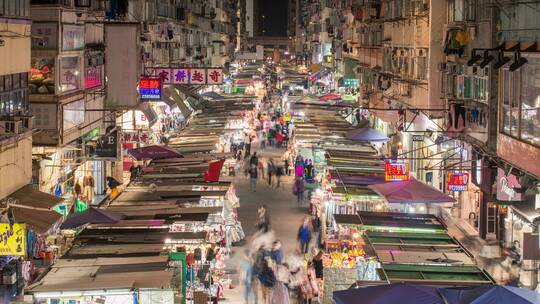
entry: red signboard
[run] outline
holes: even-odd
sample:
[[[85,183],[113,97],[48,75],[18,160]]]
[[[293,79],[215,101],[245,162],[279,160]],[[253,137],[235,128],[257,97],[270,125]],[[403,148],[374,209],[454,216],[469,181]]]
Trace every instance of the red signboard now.
[[[161,89],[162,87],[160,78],[141,78],[139,84],[139,88],[140,98],[143,100],[160,100],[161,98]]]
[[[409,180],[409,167],[407,163],[401,162],[386,162],[385,165],[385,180],[388,181],[405,181]]]
[[[454,172],[452,173],[448,173],[448,184],[447,189],[450,191],[458,192],[465,191],[467,188],[469,180],[469,173],[459,172]]]

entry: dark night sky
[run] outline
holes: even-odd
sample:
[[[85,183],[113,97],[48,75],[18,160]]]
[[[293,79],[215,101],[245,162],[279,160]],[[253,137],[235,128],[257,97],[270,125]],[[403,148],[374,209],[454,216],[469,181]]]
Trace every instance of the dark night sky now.
[[[287,36],[287,6],[288,0],[257,0],[259,4],[261,19],[264,14],[265,18],[261,25],[262,29],[265,30],[265,36]]]

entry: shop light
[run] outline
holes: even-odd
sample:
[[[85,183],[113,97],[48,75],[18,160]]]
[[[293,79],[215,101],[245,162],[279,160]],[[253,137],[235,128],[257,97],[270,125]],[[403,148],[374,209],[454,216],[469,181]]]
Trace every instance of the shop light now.
[[[483,68],[485,68],[490,62],[494,60],[494,56],[492,56],[487,50],[485,51],[484,52],[484,56],[482,62],[480,63],[480,67]]]
[[[409,213],[415,213],[416,212],[415,207],[411,206],[409,208]]]
[[[471,58],[468,60],[467,65],[470,66],[471,66],[475,65],[477,61],[479,61],[482,57],[480,55],[476,54],[476,50],[473,50],[472,53]]]
[[[514,62],[510,65],[509,70],[512,72],[517,70],[523,66],[524,64],[528,63],[528,60],[526,58],[522,57],[519,51],[518,51],[514,53]]]
[[[498,55],[498,56],[497,60],[493,66],[494,69],[498,69],[505,65],[506,64],[510,61],[510,58],[505,56],[503,50],[499,50]]]

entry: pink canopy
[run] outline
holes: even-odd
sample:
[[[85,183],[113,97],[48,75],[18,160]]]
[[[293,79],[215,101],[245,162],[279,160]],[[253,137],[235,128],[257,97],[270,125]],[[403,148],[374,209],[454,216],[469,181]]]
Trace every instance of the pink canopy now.
[[[131,149],[127,151],[128,155],[129,155],[137,160],[154,160],[161,159],[180,158],[184,157],[181,154],[174,150],[164,146],[152,145],[151,146],[147,146],[139,148]]]
[[[385,198],[388,203],[440,203],[455,202],[455,199],[443,193],[437,189],[415,179],[411,177],[408,181],[394,182],[390,182],[379,184],[370,185],[368,187],[378,194]]]

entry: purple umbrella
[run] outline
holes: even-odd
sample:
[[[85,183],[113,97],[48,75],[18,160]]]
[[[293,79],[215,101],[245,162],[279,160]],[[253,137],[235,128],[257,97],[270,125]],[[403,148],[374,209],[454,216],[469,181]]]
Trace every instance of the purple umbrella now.
[[[360,128],[348,132],[346,136],[349,139],[354,141],[369,142],[386,142],[390,139],[389,138],[381,132],[375,129],[369,128]]]
[[[137,160],[155,160],[159,159],[180,158],[184,157],[180,153],[164,146],[153,145],[151,146],[147,146],[139,148],[133,149],[128,150],[127,152],[129,155]]]
[[[443,300],[438,293],[436,288],[428,286],[408,284],[391,284],[338,291],[333,291],[333,299],[336,304],[357,304],[355,303],[370,304],[396,303],[405,304],[444,304]]]
[[[119,222],[122,219],[126,217],[122,214],[104,210],[105,209],[89,208],[83,212],[71,214],[65,220],[60,227],[62,229],[70,229],[75,228],[81,226],[85,224],[111,224]]]
[[[455,202],[455,199],[443,193],[437,189],[415,179],[411,177],[408,181],[390,182],[379,184],[369,185],[368,187],[381,196],[389,203],[440,203]]]

